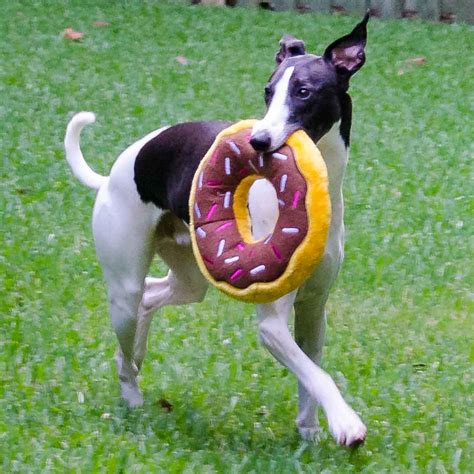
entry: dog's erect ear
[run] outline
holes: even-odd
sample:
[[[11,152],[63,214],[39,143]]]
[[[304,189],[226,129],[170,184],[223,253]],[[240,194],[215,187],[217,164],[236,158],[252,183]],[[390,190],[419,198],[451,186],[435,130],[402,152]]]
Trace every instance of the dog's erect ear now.
[[[286,35],[282,37],[279,43],[280,49],[277,53],[275,59],[278,65],[279,64],[288,57],[296,56],[305,54],[305,44],[303,41],[296,38],[290,35]]]
[[[351,33],[342,37],[335,41],[327,47],[324,54],[324,58],[333,64],[338,72],[348,78],[362,67],[365,62],[365,48],[367,37],[367,30],[366,26],[370,16],[368,11],[362,21],[355,27]]]

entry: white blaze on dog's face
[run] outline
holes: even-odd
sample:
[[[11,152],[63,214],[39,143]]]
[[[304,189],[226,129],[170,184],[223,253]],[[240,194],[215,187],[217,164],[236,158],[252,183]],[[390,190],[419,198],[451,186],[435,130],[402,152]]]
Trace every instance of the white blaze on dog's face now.
[[[293,132],[300,129],[305,131],[316,144],[346,113],[344,124],[340,131],[346,147],[349,145],[350,117],[350,99],[347,93],[351,76],[361,68],[365,61],[366,27],[368,15],[350,33],[340,38],[329,45],[322,56],[306,53],[303,41],[290,36],[284,36],[280,42],[280,49],[276,56],[277,67],[271,76],[265,88],[265,100],[267,107],[267,112],[264,118],[254,125],[250,143],[257,152],[269,152],[279,148]]]
[[[289,129],[290,108],[288,102],[288,95],[290,80],[294,71],[294,66],[290,66],[284,70],[283,74],[274,87],[274,92],[266,114],[264,118],[255,124],[252,131],[252,140],[255,141],[262,140],[262,148],[275,149],[285,142],[289,134]],[[268,95],[268,88],[265,93]]]

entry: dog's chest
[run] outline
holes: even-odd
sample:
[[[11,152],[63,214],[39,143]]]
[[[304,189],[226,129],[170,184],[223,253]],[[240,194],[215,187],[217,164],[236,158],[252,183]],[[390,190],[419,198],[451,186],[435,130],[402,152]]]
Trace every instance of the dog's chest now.
[[[344,205],[342,187],[344,174],[348,159],[348,150],[339,132],[339,123],[336,123],[332,128],[317,144],[322,154],[328,170],[329,186],[331,205],[331,223],[324,255],[320,263],[311,276],[299,290],[297,299],[302,300],[315,295],[328,292],[337,276],[344,257]]]

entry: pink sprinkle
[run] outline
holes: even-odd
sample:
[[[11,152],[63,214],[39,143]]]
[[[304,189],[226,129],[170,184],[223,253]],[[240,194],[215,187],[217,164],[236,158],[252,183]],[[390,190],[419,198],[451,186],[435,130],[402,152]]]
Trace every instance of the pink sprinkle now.
[[[206,220],[210,220],[211,218],[214,214],[218,207],[218,205],[217,204],[213,204],[208,212],[206,219]]]
[[[232,281],[238,278],[243,272],[243,270],[242,269],[238,269],[230,276],[230,280]]]
[[[250,141],[252,135],[253,134],[249,133],[245,135],[245,138],[249,143]]]
[[[239,174],[247,174],[249,171],[249,169],[245,167],[244,167],[239,170]]]
[[[281,260],[282,256],[278,248],[273,244],[271,244],[271,247],[274,253],[277,258],[277,259]]]
[[[209,186],[220,186],[224,183],[222,181],[216,180],[209,180],[206,184]]]
[[[245,247],[243,243],[238,243],[236,246],[237,249],[241,251],[242,251],[246,248]]]
[[[207,263],[209,265],[213,265],[213,261],[212,261],[205,256],[202,256],[202,257],[206,264]]]
[[[296,191],[293,197],[292,208],[292,209],[296,209],[299,200],[301,195],[300,191]]]
[[[229,221],[219,226],[216,230],[217,231],[221,231],[231,226],[234,223],[231,221]]]

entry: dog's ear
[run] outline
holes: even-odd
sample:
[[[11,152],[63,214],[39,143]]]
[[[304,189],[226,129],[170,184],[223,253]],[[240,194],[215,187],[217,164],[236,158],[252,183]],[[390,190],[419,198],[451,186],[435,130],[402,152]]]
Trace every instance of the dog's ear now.
[[[370,16],[368,11],[362,21],[356,25],[352,32],[342,37],[335,41],[326,48],[324,55],[324,59],[332,63],[335,67],[338,73],[342,74],[347,79],[360,69],[365,62],[365,49],[367,37],[367,30],[366,26]]]
[[[284,35],[279,42],[280,48],[275,57],[276,63],[279,64],[286,58],[294,56],[303,55],[306,53],[305,48],[305,44],[303,41],[296,38],[290,35]]]

